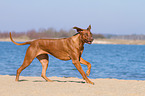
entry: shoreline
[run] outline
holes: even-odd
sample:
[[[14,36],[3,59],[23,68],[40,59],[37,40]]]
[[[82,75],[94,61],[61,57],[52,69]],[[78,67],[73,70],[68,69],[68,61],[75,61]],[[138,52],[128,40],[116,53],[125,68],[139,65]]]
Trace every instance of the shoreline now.
[[[111,44],[118,45],[116,44],[129,45],[145,45],[145,40],[130,40],[116,39],[95,39],[93,43],[96,44]]]
[[[0,75],[0,94],[3,96],[45,96],[45,95],[48,96],[144,96],[145,92],[145,81],[129,80],[108,79],[90,79],[91,81],[95,83],[95,85],[88,84],[82,79],[71,77],[67,78],[63,77],[47,77],[50,79],[54,81],[55,82],[46,82],[43,78],[39,77],[34,77],[20,76],[20,82],[16,82],[15,80],[15,76],[4,75]]]
[[[118,45],[116,44],[129,45],[145,45],[145,40],[130,40],[116,39],[93,39],[95,40],[91,43],[94,44],[111,44]],[[15,38],[13,39],[17,42],[21,42],[32,41],[34,40],[29,39],[25,39]],[[6,38],[4,39],[0,39],[0,42],[11,42],[10,38]]]

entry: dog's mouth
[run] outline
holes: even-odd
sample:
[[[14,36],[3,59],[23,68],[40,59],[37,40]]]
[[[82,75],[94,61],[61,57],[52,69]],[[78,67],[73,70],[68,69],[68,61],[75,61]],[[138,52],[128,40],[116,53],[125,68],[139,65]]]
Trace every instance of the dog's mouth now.
[[[89,41],[86,43],[91,44],[92,44],[92,41]]]
[[[93,40],[90,41],[86,40],[85,41],[86,43],[91,44],[92,44],[92,42]]]

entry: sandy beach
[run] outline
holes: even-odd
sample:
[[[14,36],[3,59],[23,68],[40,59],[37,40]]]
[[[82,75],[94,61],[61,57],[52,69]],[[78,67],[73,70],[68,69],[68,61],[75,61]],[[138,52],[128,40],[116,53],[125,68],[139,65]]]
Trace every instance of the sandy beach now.
[[[40,77],[26,77],[20,76],[20,82],[15,82],[15,76],[1,75],[0,76],[0,95],[3,96],[145,96],[145,81],[130,80],[126,80],[108,79],[91,79],[95,84],[96,85],[92,85],[85,83],[85,81],[81,79],[70,77],[71,78],[57,77],[49,77],[50,79],[54,81],[55,82],[47,82],[43,79]]]
[[[116,39],[96,39],[92,42],[95,44],[119,44],[132,45],[145,45],[145,40],[130,40]]]

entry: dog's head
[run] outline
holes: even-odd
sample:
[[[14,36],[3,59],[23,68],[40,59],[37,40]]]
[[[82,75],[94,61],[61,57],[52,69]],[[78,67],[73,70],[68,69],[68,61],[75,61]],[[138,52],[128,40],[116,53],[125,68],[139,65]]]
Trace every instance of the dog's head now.
[[[91,44],[94,39],[93,39],[91,31],[90,33],[91,26],[90,24],[89,27],[87,29],[83,29],[76,27],[74,27],[72,28],[77,30],[77,31],[81,36],[82,41],[85,43]]]

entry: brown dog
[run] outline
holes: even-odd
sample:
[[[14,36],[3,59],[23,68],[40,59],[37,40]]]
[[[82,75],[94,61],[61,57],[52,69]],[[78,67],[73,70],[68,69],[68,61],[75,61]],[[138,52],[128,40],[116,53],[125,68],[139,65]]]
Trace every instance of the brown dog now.
[[[84,48],[84,43],[86,43],[91,44],[93,40],[92,33],[90,32],[91,26],[90,24],[89,27],[86,29],[82,29],[77,27],[73,27],[73,29],[76,29],[78,33],[75,35],[69,38],[57,39],[38,39],[36,40],[23,43],[17,43],[12,39],[11,32],[10,34],[10,38],[13,43],[17,45],[23,45],[30,44],[30,45],[27,50],[26,53],[23,64],[21,66],[17,71],[16,77],[16,81],[20,80],[19,79],[19,76],[22,70],[29,66],[35,57],[41,62],[42,66],[42,72],[41,76],[47,81],[52,81],[46,77],[46,72],[48,65],[48,54],[52,55],[61,60],[69,60],[71,59],[73,63],[80,73],[82,75],[83,79],[85,79],[87,83],[94,84],[94,83],[90,81],[87,77],[90,73],[91,68],[91,64],[83,59],[81,56]],[[88,69],[86,73],[85,73],[82,68],[80,64],[81,63],[87,65]]]

